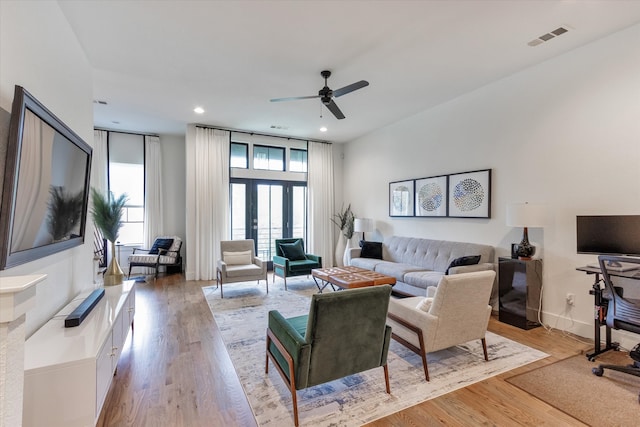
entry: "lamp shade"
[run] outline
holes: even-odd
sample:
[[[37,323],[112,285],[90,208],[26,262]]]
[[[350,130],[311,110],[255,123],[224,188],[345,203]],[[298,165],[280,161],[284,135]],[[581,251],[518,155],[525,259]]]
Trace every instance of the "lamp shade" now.
[[[369,218],[355,218],[354,223],[354,232],[372,232],[373,230],[373,220]]]
[[[546,210],[545,205],[528,203],[514,203],[507,205],[507,217],[506,222],[507,226],[518,227],[540,228],[546,226]]]

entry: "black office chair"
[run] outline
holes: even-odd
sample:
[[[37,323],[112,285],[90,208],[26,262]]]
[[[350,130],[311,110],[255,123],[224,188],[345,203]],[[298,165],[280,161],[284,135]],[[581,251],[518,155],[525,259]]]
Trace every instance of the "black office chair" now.
[[[601,271],[605,282],[605,287],[604,294],[609,301],[607,310],[606,321],[607,326],[613,329],[620,329],[629,331],[633,333],[640,334],[640,299],[624,298],[622,288],[614,286],[611,276],[608,269],[608,265],[620,265],[620,263],[631,264],[640,264],[640,258],[636,258],[613,256],[605,256],[603,255],[598,257]],[[603,364],[591,369],[594,375],[601,376],[604,374],[604,369],[608,369],[617,371],[640,377],[640,343],[631,350],[630,355],[633,360],[632,364],[627,366]],[[640,404],[640,392],[639,392],[638,400]]]

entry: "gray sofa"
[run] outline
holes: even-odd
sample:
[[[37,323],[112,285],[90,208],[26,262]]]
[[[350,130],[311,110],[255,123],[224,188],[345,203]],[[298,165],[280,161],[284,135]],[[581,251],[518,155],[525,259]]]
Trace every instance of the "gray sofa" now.
[[[441,278],[446,272],[452,261],[462,257],[480,255],[480,260],[478,264],[453,267],[449,268],[449,274],[456,274],[487,270],[495,270],[494,257],[494,247],[487,245],[469,243],[396,236],[391,236],[382,242],[382,259],[368,258],[361,258],[361,248],[352,248],[350,252],[352,266],[360,267],[395,277],[397,282],[393,289],[394,293],[417,296],[426,296],[426,288],[430,286],[437,286]],[[498,292],[496,281],[489,304],[496,307]]]

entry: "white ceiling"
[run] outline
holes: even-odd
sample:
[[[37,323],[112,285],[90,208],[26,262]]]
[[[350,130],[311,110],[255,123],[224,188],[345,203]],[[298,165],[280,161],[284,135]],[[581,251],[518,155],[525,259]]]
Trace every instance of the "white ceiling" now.
[[[108,105],[93,104],[96,127],[163,134],[184,134],[187,123],[197,123],[265,133],[344,142],[434,106],[640,21],[640,0],[551,0],[309,1],[111,1],[58,0],[61,7],[94,69],[94,99],[106,101]],[[337,120],[317,99],[271,103],[270,98],[315,95],[324,83],[319,71],[332,70],[329,86],[336,89],[364,78],[371,85],[335,100],[347,119]],[[571,31],[536,47],[527,46],[528,42],[563,25]],[[207,110],[200,116],[192,111],[197,105]],[[318,130],[323,124],[330,129],[324,134]]]

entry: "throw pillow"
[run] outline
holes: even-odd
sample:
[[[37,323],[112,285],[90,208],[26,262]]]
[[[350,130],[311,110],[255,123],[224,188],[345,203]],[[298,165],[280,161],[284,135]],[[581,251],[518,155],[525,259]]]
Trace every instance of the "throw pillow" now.
[[[167,250],[172,246],[173,242],[174,239],[166,238],[160,238],[156,239],[152,247],[149,252],[149,254],[159,254],[161,249]]]
[[[247,265],[252,263],[251,254],[251,250],[246,251],[232,252],[223,252],[223,260],[226,264],[231,265]]]
[[[449,269],[453,267],[473,265],[478,264],[480,260],[481,256],[477,255],[478,256],[464,256],[453,260],[448,267],[445,273],[447,276],[449,273]]]
[[[301,240],[297,240],[296,242],[290,243],[281,243],[280,247],[285,258],[287,258],[291,261],[305,260],[306,258]]]
[[[429,297],[427,297],[420,301],[416,307],[416,308],[426,312],[429,312],[430,309],[434,299]]]
[[[382,248],[382,242],[377,242],[361,241],[360,244],[362,249],[361,252],[360,257],[365,258],[382,259],[383,255]]]

